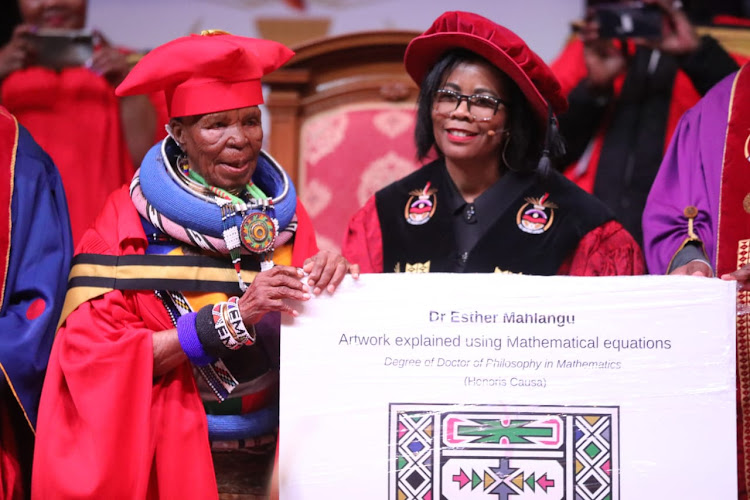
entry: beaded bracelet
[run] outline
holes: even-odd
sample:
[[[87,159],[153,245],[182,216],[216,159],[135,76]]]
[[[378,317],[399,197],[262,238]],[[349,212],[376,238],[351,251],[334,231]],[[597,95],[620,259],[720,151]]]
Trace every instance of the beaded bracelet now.
[[[178,339],[183,350],[186,354],[191,362],[197,366],[207,365],[215,361],[215,357],[211,356],[205,352],[199,338],[196,327],[196,321],[197,313],[192,312],[179,317],[177,321],[177,329]]]
[[[256,339],[254,327],[252,324],[250,330],[247,329],[242,318],[238,303],[240,298],[233,296],[228,300],[225,314],[227,315],[228,320],[227,324],[233,331],[233,333],[238,341],[239,342],[245,345],[250,345],[254,344]]]
[[[228,354],[228,349],[219,338],[215,329],[212,312],[213,304],[208,304],[200,309],[197,313],[195,324],[198,337],[201,344],[205,352],[218,359]]]
[[[241,345],[230,332],[227,327],[223,312],[226,302],[219,302],[213,306],[212,315],[214,323],[214,327],[219,336],[220,339],[226,348],[233,350],[239,349]]]
[[[225,347],[232,350],[238,349],[244,345],[252,345],[255,341],[256,336],[254,326],[248,331],[242,319],[238,304],[238,297],[233,297],[228,301],[215,304],[212,309],[212,316],[215,329]]]

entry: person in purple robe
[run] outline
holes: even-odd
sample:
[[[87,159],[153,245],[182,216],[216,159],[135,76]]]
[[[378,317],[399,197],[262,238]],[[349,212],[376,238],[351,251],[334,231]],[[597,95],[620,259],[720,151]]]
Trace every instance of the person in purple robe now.
[[[701,101],[683,115],[673,138],[666,152],[655,181],[649,194],[643,217],[644,248],[649,274],[694,275],[712,277],[717,275],[717,245],[722,168],[730,102],[737,72],[726,77],[711,89]],[[750,283],[750,268],[744,266],[734,272],[721,274],[722,279],[738,279],[742,285]]]
[[[750,306],[750,235],[750,112],[750,63],[746,63],[739,71],[724,78],[707,93],[701,101],[683,115],[666,153],[648,197],[643,216],[644,248],[648,269],[651,274],[687,275],[719,278],[738,281],[737,345],[737,364],[738,498],[747,499],[746,486],[750,480],[750,449],[750,342],[750,317],[746,312]]]

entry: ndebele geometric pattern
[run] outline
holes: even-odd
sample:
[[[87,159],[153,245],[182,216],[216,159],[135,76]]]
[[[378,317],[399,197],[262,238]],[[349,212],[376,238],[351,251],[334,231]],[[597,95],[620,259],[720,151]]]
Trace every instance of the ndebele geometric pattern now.
[[[489,499],[498,500],[619,500],[619,411],[618,407],[390,404],[390,457],[389,500]]]

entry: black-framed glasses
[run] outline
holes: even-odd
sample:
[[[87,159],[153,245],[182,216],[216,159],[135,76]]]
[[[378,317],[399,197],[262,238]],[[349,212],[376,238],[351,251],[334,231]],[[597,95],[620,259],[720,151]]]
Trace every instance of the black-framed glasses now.
[[[496,114],[501,104],[507,107],[507,102],[502,99],[487,95],[478,94],[470,95],[464,95],[449,89],[440,89],[435,92],[433,108],[436,112],[446,115],[448,115],[459,107],[464,99],[467,103],[467,107],[475,121],[488,121]]]

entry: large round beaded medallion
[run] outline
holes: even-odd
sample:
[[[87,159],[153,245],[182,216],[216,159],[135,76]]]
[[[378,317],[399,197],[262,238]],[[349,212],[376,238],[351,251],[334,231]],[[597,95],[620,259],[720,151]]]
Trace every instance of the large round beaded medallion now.
[[[240,231],[242,244],[245,248],[254,253],[265,253],[272,249],[275,241],[277,231],[275,221],[264,212],[254,212],[245,216],[242,221]]]

